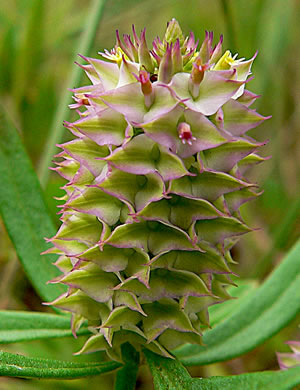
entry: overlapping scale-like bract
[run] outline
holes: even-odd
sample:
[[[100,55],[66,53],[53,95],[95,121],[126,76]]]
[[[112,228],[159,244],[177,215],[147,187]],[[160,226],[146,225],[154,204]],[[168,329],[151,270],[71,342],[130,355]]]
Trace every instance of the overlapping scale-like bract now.
[[[50,240],[54,246],[51,251],[60,255],[57,264],[63,275],[52,282],[65,284],[69,288],[67,293],[57,298],[52,304],[72,313],[72,327],[74,335],[83,322],[87,320],[92,333],[80,352],[104,350],[114,359],[120,359],[120,345],[128,340],[136,347],[145,346],[160,354],[171,357],[171,350],[187,342],[201,344],[201,332],[209,325],[207,306],[229,299],[226,286],[233,284],[230,278],[231,248],[239,236],[251,230],[241,218],[238,210],[241,204],[258,196],[257,188],[243,176],[248,167],[264,160],[255,153],[262,144],[245,134],[266,119],[249,107],[257,96],[245,89],[253,60],[235,59],[228,51],[222,54],[222,37],[216,46],[212,47],[213,33],[207,33],[200,49],[192,33],[185,39],[177,22],[173,19],[169,24],[164,38],[154,40],[152,49],[148,50],[144,30],[139,38],[133,28],[133,38],[125,35],[122,42],[117,32],[117,44],[111,52],[102,53],[103,59],[84,58],[86,65],[81,65],[93,84],[73,90],[75,103],[70,108],[76,108],[80,117],[76,122],[64,124],[75,136],[74,140],[63,144],[56,170],[67,180],[65,203],[62,207],[62,224],[56,235]]]

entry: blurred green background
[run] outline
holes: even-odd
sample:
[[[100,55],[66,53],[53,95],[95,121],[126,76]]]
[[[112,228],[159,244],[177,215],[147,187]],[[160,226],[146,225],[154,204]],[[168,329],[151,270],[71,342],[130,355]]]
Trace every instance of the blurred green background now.
[[[112,48],[115,43],[115,30],[119,29],[120,33],[131,33],[131,25],[135,24],[137,32],[146,26],[148,44],[158,35],[163,36],[167,21],[174,17],[179,21],[185,34],[192,30],[203,41],[205,29],[214,31],[216,43],[220,34],[224,34],[224,49],[230,49],[241,57],[250,58],[258,49],[258,56],[252,69],[254,78],[246,88],[262,96],[254,105],[262,115],[272,115],[272,119],[267,121],[257,129],[251,130],[248,134],[259,140],[270,139],[262,152],[264,156],[273,156],[270,160],[252,169],[250,175],[265,191],[260,198],[243,207],[242,214],[252,227],[261,228],[241,240],[232,253],[239,264],[233,270],[245,279],[256,278],[262,280],[269,273],[295,241],[299,233],[299,219],[297,223],[300,208],[299,193],[299,165],[300,87],[300,2],[296,0],[161,0],[157,2],[146,0],[106,0],[90,53],[80,53],[97,57],[97,52]],[[67,84],[71,73],[75,69],[74,60],[81,61],[77,56],[80,40],[90,21],[91,8],[95,6],[95,1],[63,0],[0,0],[0,98],[19,131],[37,172],[41,169],[43,157],[47,151],[51,128],[62,94],[69,88],[80,86]],[[26,278],[18,262],[13,248],[0,221],[0,309],[29,310],[45,310]],[[242,357],[225,363],[190,369],[193,376],[227,375],[278,368],[274,351],[286,351],[283,341],[296,337],[297,321],[260,347]],[[67,359],[87,359],[96,357],[72,357],[72,353],[78,350],[83,341],[64,339],[3,346],[4,350],[22,353],[26,355]],[[81,389],[90,384],[96,389],[112,389],[111,375],[84,380],[66,381],[40,381],[0,378],[0,389]],[[60,187],[65,183],[58,175],[51,174],[44,193],[53,218],[58,225],[57,202],[53,197],[64,195]],[[142,366],[137,389],[152,389],[151,379],[146,367]],[[71,138],[67,131],[63,131],[63,141]],[[82,71],[81,85],[85,85],[87,80]]]

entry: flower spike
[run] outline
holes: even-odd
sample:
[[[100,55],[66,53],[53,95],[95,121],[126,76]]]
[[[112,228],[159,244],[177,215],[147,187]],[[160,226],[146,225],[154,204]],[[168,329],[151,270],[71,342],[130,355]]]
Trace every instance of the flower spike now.
[[[155,39],[150,49],[147,44],[144,29],[139,36],[132,26],[132,36],[124,34],[122,40],[117,30],[115,47],[100,54],[104,60],[81,56],[87,65],[80,65],[93,84],[72,90],[74,103],[69,106],[78,112],[79,118],[73,122],[65,122],[64,126],[74,135],[74,140],[62,144],[55,170],[69,182],[63,188],[66,193],[60,208],[61,226],[55,236],[48,240],[54,246],[45,253],[56,253],[60,256],[56,264],[62,275],[51,282],[65,284],[69,289],[51,304],[72,313],[71,328],[74,336],[84,322],[88,322],[92,334],[78,353],[85,353],[103,350],[113,359],[121,360],[121,344],[127,341],[140,351],[145,347],[165,357],[172,358],[172,350],[186,343],[201,344],[202,333],[209,325],[208,307],[231,298],[225,289],[232,284],[230,265],[233,261],[229,252],[238,237],[251,231],[240,217],[239,206],[261,194],[244,176],[249,166],[267,160],[256,153],[263,142],[259,143],[247,136],[247,132],[267,119],[249,107],[258,96],[244,89],[255,57],[249,60],[239,59],[228,51],[222,54],[222,35],[217,45],[213,46],[213,32],[206,32],[200,49],[193,33],[185,37],[177,21],[173,18],[168,24],[164,37]]]

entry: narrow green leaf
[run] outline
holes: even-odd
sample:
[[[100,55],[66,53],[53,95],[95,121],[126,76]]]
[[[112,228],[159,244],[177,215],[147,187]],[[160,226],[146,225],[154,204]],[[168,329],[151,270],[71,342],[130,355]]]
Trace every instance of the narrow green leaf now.
[[[213,329],[204,333],[203,340],[205,347],[188,345],[182,347],[175,351],[175,355],[186,365],[191,365],[208,364],[233,358],[249,351],[254,348],[279,331],[293,319],[299,311],[300,307],[300,264],[299,260],[300,252],[300,239],[297,244],[293,247],[279,266],[255,293],[250,295],[237,309],[230,317]]]
[[[207,379],[198,379],[193,381],[192,384],[191,390],[231,390],[235,389],[252,390],[256,389],[260,390],[295,390],[296,386],[300,384],[300,367],[296,367],[289,370],[283,371],[264,372],[245,374],[227,377],[214,377]]]
[[[48,181],[50,173],[48,168],[55,153],[56,147],[55,145],[60,142],[62,134],[64,129],[62,125],[63,121],[68,119],[70,113],[69,112],[68,104],[71,99],[71,95],[67,88],[67,86],[73,88],[77,87],[80,81],[82,73],[82,69],[79,67],[75,67],[72,62],[72,70],[66,83],[66,88],[59,101],[50,131],[50,136],[46,144],[39,168],[39,176],[43,187],[45,187]],[[77,58],[78,53],[85,55],[88,55],[92,45],[103,11],[105,0],[94,0],[91,5],[86,24],[87,28],[81,36],[79,44],[74,53],[74,59]]]
[[[276,390],[291,390],[300,384],[300,367],[296,367],[285,371],[252,373],[225,377],[197,378],[191,378],[186,369],[181,365],[179,361],[170,359],[164,358],[145,349],[146,358],[153,376],[155,390],[232,390],[236,389],[251,390],[257,389],[272,390],[276,388]]]
[[[0,344],[4,344],[17,342],[64,337],[68,336],[73,337],[70,327],[70,316],[65,316],[52,314],[33,312],[11,311],[0,311]],[[82,327],[77,333],[78,336],[88,334],[90,333],[87,327]]]
[[[99,363],[100,362],[78,363],[40,358],[30,358],[20,355],[0,351],[0,376],[23,377],[43,378],[62,379],[72,379],[85,377],[93,375],[97,375],[112,371],[120,367],[122,365],[115,361]]]
[[[136,382],[139,365],[139,353],[133,348],[131,344],[127,342],[121,346],[122,356],[125,365],[118,371],[115,384],[115,390],[134,390],[136,387]]]
[[[40,253],[44,251],[49,247],[44,240],[44,237],[52,237],[55,233],[55,229],[44,202],[43,195],[37,178],[30,161],[15,128],[9,120],[2,107],[0,107],[0,174],[1,180],[0,203],[0,214],[3,219],[5,225],[8,233],[15,247],[19,258],[29,279],[37,292],[44,300],[51,301],[65,290],[60,285],[46,285],[47,280],[57,277],[59,272],[51,263],[56,260],[56,256],[41,256]]]
[[[228,292],[233,298],[233,299],[208,307],[210,322],[210,326],[214,327],[217,324],[223,321],[231,315],[237,308],[241,306],[246,299],[248,299],[249,294],[254,294],[258,285],[257,281],[252,280],[248,280],[242,281],[237,281],[239,287],[231,286],[228,288]]]

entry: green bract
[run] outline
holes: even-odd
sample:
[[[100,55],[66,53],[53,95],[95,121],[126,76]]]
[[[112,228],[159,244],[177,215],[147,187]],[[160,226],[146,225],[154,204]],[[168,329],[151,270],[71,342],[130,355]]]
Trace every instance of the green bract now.
[[[163,356],[172,357],[171,350],[185,343],[201,344],[201,333],[209,324],[207,307],[230,298],[225,287],[233,283],[230,278],[231,248],[239,236],[251,230],[241,218],[238,210],[241,205],[257,196],[256,186],[248,182],[244,175],[248,167],[264,160],[255,153],[262,144],[244,134],[266,119],[249,107],[258,97],[245,89],[253,60],[236,59],[228,50],[222,55],[222,36],[216,47],[212,47],[213,33],[206,33],[205,39],[199,49],[192,32],[185,38],[177,22],[173,19],[169,24],[163,40],[156,38],[150,51],[147,46],[144,29],[139,38],[133,28],[133,38],[126,34],[122,42],[117,32],[117,44],[111,52],[100,53],[105,60],[84,58],[88,65],[81,65],[93,84],[73,90],[75,103],[70,107],[77,109],[81,119],[65,125],[77,138],[62,145],[56,170],[67,180],[65,202],[62,208],[62,224],[56,235],[50,240],[54,246],[50,251],[61,255],[56,264],[64,274],[51,282],[66,284],[70,289],[51,304],[72,313],[72,328],[74,335],[86,319],[93,334],[79,352],[106,351],[113,359],[120,360],[120,345],[128,341],[138,348],[142,345]]]

